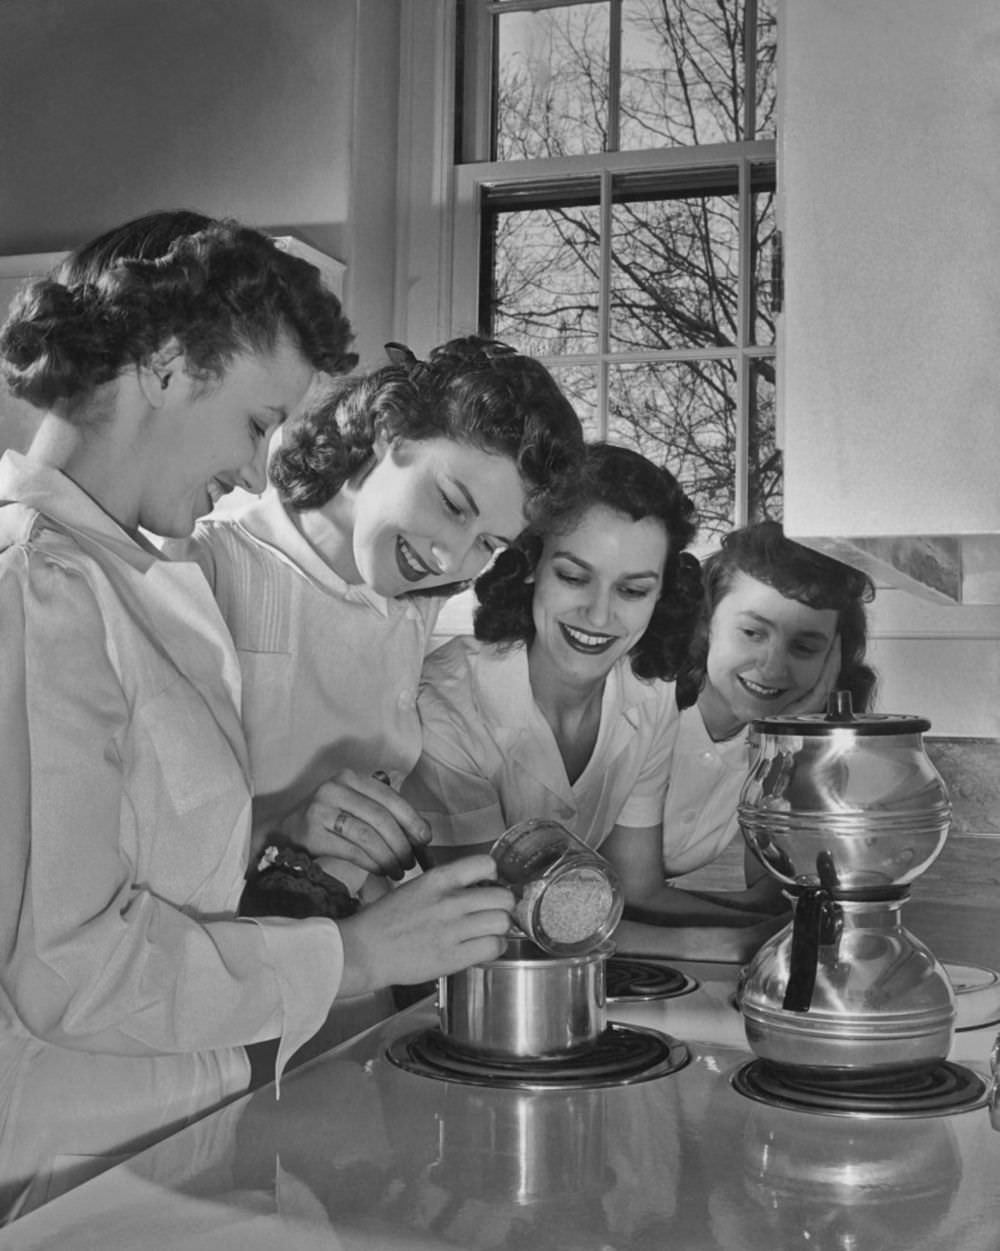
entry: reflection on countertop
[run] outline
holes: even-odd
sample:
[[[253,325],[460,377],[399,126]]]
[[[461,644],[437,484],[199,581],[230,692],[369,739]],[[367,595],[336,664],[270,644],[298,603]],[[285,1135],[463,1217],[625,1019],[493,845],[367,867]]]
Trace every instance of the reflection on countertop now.
[[[658,1251],[672,1245],[688,1251],[766,1251],[800,1246],[815,1251],[910,1251],[953,1246],[965,1251],[995,1251],[1000,1223],[1000,1139],[983,1108],[950,1116],[891,1121],[816,1116],[766,1107],[736,1093],[728,1079],[749,1057],[732,999],[736,970],[730,966],[685,965],[701,983],[695,991],[672,1000],[608,1006],[614,1020],[662,1030],[689,1043],[692,1060],[676,1074],[633,1085],[600,1089],[521,1091],[435,1080],[400,1069],[385,1057],[390,1041],[436,1020],[431,1003],[420,1004],[287,1076],[278,1101],[270,1087],[243,1098],[0,1231],[0,1248],[39,1248],[252,1251],[276,1246],[381,1251],[444,1248],[550,1251]],[[961,1057],[983,1070],[993,1030],[973,1030],[959,1038]]]

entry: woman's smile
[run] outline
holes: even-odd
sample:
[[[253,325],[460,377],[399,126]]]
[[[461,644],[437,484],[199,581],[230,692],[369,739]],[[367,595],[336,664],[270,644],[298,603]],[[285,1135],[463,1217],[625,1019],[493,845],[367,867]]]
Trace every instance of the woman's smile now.
[[[412,546],[400,535],[396,541],[396,564],[401,575],[407,582],[414,583],[418,582],[429,576],[436,576],[441,572],[425,563]]]
[[[574,650],[590,655],[601,654],[613,646],[616,640],[616,636],[602,633],[596,633],[569,626],[565,623],[559,622],[559,628],[568,645]]]
[[[737,680],[747,691],[753,697],[764,700],[773,700],[780,699],[787,691],[788,687],[781,687],[765,686],[755,682],[741,675],[736,675]]]

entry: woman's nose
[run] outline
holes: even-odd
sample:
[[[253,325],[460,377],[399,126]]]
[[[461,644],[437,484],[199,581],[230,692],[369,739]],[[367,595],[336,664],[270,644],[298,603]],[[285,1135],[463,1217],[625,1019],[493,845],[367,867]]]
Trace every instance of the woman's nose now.
[[[611,612],[611,598],[610,591],[602,588],[594,588],[587,604],[586,615],[589,621],[596,626],[602,626],[609,620]]]
[[[261,440],[257,445],[253,459],[243,467],[239,475],[239,483],[249,492],[259,495],[264,491],[267,483],[267,467],[268,445],[266,440]]]
[[[787,659],[784,649],[777,645],[771,645],[767,649],[758,666],[762,677],[773,679],[784,676],[787,669]]]
[[[459,578],[467,578],[479,572],[487,560],[487,554],[480,549],[476,538],[467,538],[463,536],[438,540],[432,543],[431,550],[435,563],[441,572]],[[483,555],[479,561],[479,552]]]

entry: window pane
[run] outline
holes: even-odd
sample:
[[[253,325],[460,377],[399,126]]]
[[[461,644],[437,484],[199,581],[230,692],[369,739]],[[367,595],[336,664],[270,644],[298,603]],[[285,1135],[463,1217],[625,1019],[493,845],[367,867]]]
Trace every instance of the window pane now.
[[[757,0],[756,56],[755,63],[756,84],[755,101],[755,137],[759,139],[775,138],[776,132],[776,62],[777,24],[775,10],[776,0]]]
[[[658,199],[620,200],[617,193],[612,210],[611,343],[617,350],[731,346],[737,341],[738,249],[738,200],[736,196],[699,194]]]
[[[768,519],[781,520],[783,500],[782,479],[782,455],[775,442],[775,363],[773,358],[757,359],[750,364],[751,376],[749,426],[749,476],[748,485],[750,522]]]
[[[698,546],[710,546],[713,538],[731,530],[734,520],[735,482],[736,407],[735,362],[727,359],[615,366],[611,371],[609,403],[609,440],[635,448],[654,461],[669,468],[695,502],[699,513]]]
[[[595,440],[602,437],[599,415],[597,370],[593,366],[547,362],[547,367],[574,408],[584,428],[584,432],[586,440]]]
[[[602,3],[573,5],[534,12],[501,13],[496,19],[497,80],[496,85],[496,160],[507,160],[598,153],[607,149],[609,36],[608,6]]]
[[[620,145],[623,150],[642,148],[732,142],[742,138],[745,82],[743,63],[743,3],[720,4],[717,0],[624,0],[623,7]]]
[[[492,268],[492,293],[481,321],[494,333],[534,355],[554,355],[595,350],[597,344],[599,276],[599,208],[593,204],[493,213],[486,217],[483,229],[493,230],[494,262]]]
[[[776,235],[774,191],[755,193],[752,198],[751,236],[749,242],[751,250],[751,272],[753,276],[753,316],[751,322],[750,343],[758,345],[769,345],[775,343],[775,317],[771,307],[773,292],[772,268]]]

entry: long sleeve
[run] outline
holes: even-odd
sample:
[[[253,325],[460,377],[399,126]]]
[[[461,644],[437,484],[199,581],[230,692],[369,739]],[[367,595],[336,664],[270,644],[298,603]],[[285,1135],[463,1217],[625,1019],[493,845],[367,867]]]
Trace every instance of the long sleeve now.
[[[4,870],[0,878],[0,953],[4,1015],[13,1029],[63,1047],[136,1055],[222,1049],[285,1033],[292,1050],[320,1026],[340,981],[342,949],[336,925],[319,919],[299,928],[233,919],[248,848],[250,794],[243,769],[206,695],[180,671],[125,600],[119,602],[105,572],[75,554],[70,540],[8,548],[0,564],[0,791],[4,798]],[[109,621],[109,606],[118,603],[121,617]]]

